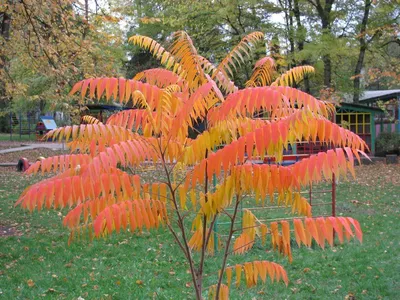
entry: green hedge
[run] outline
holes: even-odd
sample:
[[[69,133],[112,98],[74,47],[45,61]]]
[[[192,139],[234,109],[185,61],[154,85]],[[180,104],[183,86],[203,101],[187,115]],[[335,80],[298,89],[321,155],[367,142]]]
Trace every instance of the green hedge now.
[[[376,151],[377,155],[396,154],[400,155],[400,133],[396,132],[386,133],[388,132],[381,132],[376,141]]]

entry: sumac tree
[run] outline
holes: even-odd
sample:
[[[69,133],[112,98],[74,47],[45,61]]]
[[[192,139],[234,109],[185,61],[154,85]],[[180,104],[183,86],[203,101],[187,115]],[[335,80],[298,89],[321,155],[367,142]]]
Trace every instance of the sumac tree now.
[[[29,210],[71,207],[63,222],[71,231],[71,240],[78,235],[100,238],[122,230],[139,233],[143,230],[166,226],[188,262],[196,298],[201,299],[205,289],[214,298],[228,298],[233,273],[237,287],[243,277],[248,288],[268,278],[288,284],[288,275],[281,265],[266,260],[245,262],[232,267],[227,265],[229,254],[241,254],[251,250],[257,236],[265,243],[267,236],[271,243],[271,247],[291,259],[291,228],[298,245],[310,247],[313,242],[323,248],[327,242],[332,247],[335,233],[339,242],[354,237],[363,240],[359,222],[349,217],[312,218],[311,206],[300,194],[301,188],[328,178],[354,174],[353,163],[366,148],[365,143],[355,134],[329,121],[328,117],[335,109],[333,104],[321,101],[289,85],[302,79],[303,74],[314,71],[311,67],[298,67],[278,77],[275,72],[273,59],[265,58],[258,61],[245,89],[238,89],[230,78],[264,36],[259,32],[249,34],[216,66],[198,54],[186,32],[176,32],[173,37],[169,51],[147,36],[132,36],[130,41],[152,53],[165,68],[147,70],[136,75],[134,79],[112,78],[90,78],[77,83],[70,93],[80,93],[83,102],[86,98],[131,104],[135,109],[121,111],[111,116],[105,124],[91,117],[84,118],[85,124],[64,127],[54,130],[47,135],[54,140],[67,141],[72,154],[47,158],[31,166],[27,172],[58,172],[59,174],[28,187],[16,203]],[[330,145],[332,149],[304,159],[290,166],[253,164],[253,159],[271,156],[280,162],[285,149],[299,141],[318,141]],[[247,196],[255,202],[264,202],[269,196],[270,203],[289,206],[299,217],[290,222],[285,220],[264,224],[249,210],[240,211],[240,205]],[[204,267],[217,242],[221,246],[219,274],[215,273],[214,284],[209,287],[204,286]],[[149,164],[158,166],[160,180],[147,182],[138,167]],[[225,237],[214,235],[213,229],[217,218],[223,214],[228,217],[230,224]],[[187,136],[201,121],[206,128],[193,139]],[[242,228],[234,226],[242,213]],[[269,120],[259,118],[260,113]]]

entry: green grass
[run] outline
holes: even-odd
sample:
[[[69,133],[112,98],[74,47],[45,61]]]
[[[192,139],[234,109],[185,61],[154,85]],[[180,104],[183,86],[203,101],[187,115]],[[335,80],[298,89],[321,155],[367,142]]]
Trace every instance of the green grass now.
[[[34,133],[30,135],[25,134],[19,135],[18,133],[14,133],[11,135],[8,133],[0,133],[0,141],[36,141],[36,136]]]
[[[26,185],[26,179],[21,179],[20,174],[14,174],[0,176],[0,225],[14,226],[21,236],[0,237],[0,298],[9,299],[57,298],[76,299],[80,297],[87,299],[194,299],[192,288],[185,285],[191,282],[188,266],[168,232],[164,229],[136,236],[125,233],[113,236],[107,240],[77,241],[70,246],[67,245],[68,231],[61,226],[63,211],[47,211],[31,214],[13,206],[19,194]],[[364,244],[354,241],[323,250],[314,247],[310,249],[293,247],[293,263],[289,265],[288,260],[258,244],[245,256],[230,257],[229,264],[254,260],[271,260],[283,265],[288,272],[290,283],[287,288],[282,284],[262,284],[250,289],[245,288],[244,281],[239,289],[231,287],[230,294],[232,299],[342,299],[349,294],[354,294],[357,299],[397,299],[400,292],[400,225],[398,217],[400,212],[399,196],[400,187],[388,182],[381,182],[371,174],[375,181],[361,185],[351,182],[340,183],[338,187],[338,198],[337,213],[344,216],[351,216],[360,220],[364,233]],[[211,257],[206,267],[207,277],[205,285],[214,284],[221,256]],[[33,280],[34,285],[30,287],[28,281]]]

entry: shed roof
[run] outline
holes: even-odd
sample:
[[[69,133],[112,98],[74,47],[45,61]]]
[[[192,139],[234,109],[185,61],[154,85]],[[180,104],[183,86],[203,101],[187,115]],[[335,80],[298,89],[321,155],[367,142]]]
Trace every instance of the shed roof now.
[[[94,104],[85,104],[85,105],[88,109],[92,109],[109,110],[121,110],[124,108],[121,105],[113,103],[114,104],[101,104],[98,103]]]
[[[363,103],[371,103],[375,102],[379,100],[385,101],[400,97],[400,89],[394,89],[390,90],[367,90],[361,93],[360,96],[360,102]],[[343,95],[342,103],[353,103],[353,94],[348,93]]]
[[[389,100],[398,97],[400,97],[400,89],[394,89],[392,90],[378,90],[364,91],[362,95],[360,97],[360,101],[363,102],[373,102],[379,100]]]
[[[380,109],[375,107],[367,106],[362,104],[346,103],[341,103],[340,106],[337,107],[337,110],[340,110],[340,108],[345,109],[364,112],[375,112],[377,113],[384,112]]]

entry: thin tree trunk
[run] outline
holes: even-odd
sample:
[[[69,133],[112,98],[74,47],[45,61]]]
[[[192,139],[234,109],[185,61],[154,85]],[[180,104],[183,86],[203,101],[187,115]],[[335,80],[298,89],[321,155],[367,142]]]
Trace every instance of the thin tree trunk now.
[[[293,13],[295,17],[297,26],[297,34],[296,32],[297,45],[298,51],[302,51],[304,49],[305,35],[305,29],[301,22],[301,17],[299,6],[299,0],[294,0],[293,5]],[[309,76],[305,75],[303,80],[304,86],[304,90],[306,93],[310,93],[310,85]],[[309,60],[301,60],[300,65],[305,65],[309,64]]]
[[[2,38],[3,42],[0,45],[1,48],[5,49],[7,41],[10,37],[11,20],[11,16],[7,11],[1,13],[2,20],[0,24],[0,36],[4,37]],[[0,99],[4,100],[9,100],[7,96],[6,95],[6,87],[5,81],[3,81],[0,77]],[[0,50],[0,70],[3,69],[7,72],[7,65],[8,65],[6,56]]]
[[[219,279],[217,284],[216,293],[216,300],[220,299],[219,298],[219,292],[221,287],[222,281],[226,266],[227,260],[229,254],[229,250],[230,244],[232,240],[232,236],[234,231],[234,227],[238,210],[239,206],[239,204],[241,200],[239,195],[236,195],[236,201],[234,211],[231,220],[230,228],[228,236],[228,239],[226,243],[225,248],[222,265],[220,271]]]
[[[84,26],[83,34],[83,38],[84,40],[87,35],[89,30],[89,0],[85,0],[84,5],[84,12],[86,24],[84,24],[85,28]]]
[[[354,88],[353,100],[354,104],[359,102],[360,92],[360,84],[361,80],[360,76],[361,70],[363,66],[365,54],[367,48],[367,44],[365,34],[366,29],[368,21],[370,8],[371,8],[371,1],[369,0],[365,0],[364,13],[360,29],[359,39],[360,49],[357,63],[355,68],[354,75],[353,89]]]
[[[295,60],[295,46],[293,32],[294,31],[293,26],[292,5],[292,0],[283,1],[279,0],[279,3],[281,7],[284,11],[285,18],[286,28],[287,39],[289,43],[290,60],[289,65],[289,69],[295,66],[296,65]]]
[[[332,17],[331,13],[333,4],[335,0],[326,0],[324,6],[322,6],[321,1],[317,0],[315,3],[313,0],[308,0],[309,3],[316,8],[318,14],[321,20],[322,28],[322,35],[329,35],[331,32]],[[331,58],[329,53],[325,53],[322,58],[324,66],[324,88],[331,88],[332,78],[332,69]]]
[[[198,290],[202,292],[202,286],[203,282],[202,282],[204,262],[207,248],[206,246],[207,234],[207,218],[204,214],[202,224],[203,228],[202,237],[202,245],[201,256],[199,266],[197,272],[197,278]],[[206,161],[205,170],[205,177],[204,194],[207,195],[208,193],[208,174],[207,170],[208,168],[208,164]],[[208,156],[208,148],[205,153],[205,158],[209,157]],[[208,198],[209,197],[205,196],[205,202],[208,202]]]
[[[85,19],[88,20],[89,12],[89,0],[85,0]]]
[[[323,34],[327,35],[331,33],[331,11],[334,0],[327,0],[323,9],[323,13],[319,16],[321,16],[322,26],[322,30]],[[332,79],[331,58],[329,54],[325,54],[323,57],[324,69],[324,85],[327,89],[331,87]]]
[[[194,261],[191,252],[186,235],[186,232],[184,223],[184,219],[182,216],[178,206],[174,188],[170,176],[171,172],[167,168],[164,153],[161,156],[161,160],[163,168],[167,177],[167,181],[166,183],[169,190],[171,194],[171,200],[174,206],[175,212],[178,219],[177,221],[178,227],[181,233],[182,242],[172,227],[173,226],[168,226],[170,231],[179,245],[185,256],[188,262],[190,267],[190,271],[196,295],[197,300],[202,300],[202,292],[199,288],[197,275],[197,271],[194,265]],[[158,145],[160,151],[163,152],[160,142]]]
[[[331,86],[332,79],[331,76],[331,58],[329,54],[327,54],[323,56],[324,70],[324,85],[326,88],[330,88]]]
[[[0,35],[6,39],[6,40],[9,39],[11,20],[11,15],[5,12],[1,13],[2,17],[2,20],[0,30]]]
[[[292,4],[292,0],[288,0],[288,7],[289,11],[288,18],[288,26],[290,50],[292,58],[291,60],[292,62],[292,66],[290,67],[295,67],[296,65],[295,56],[295,52],[294,33],[293,19],[292,10],[293,12]]]

